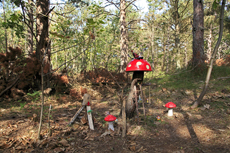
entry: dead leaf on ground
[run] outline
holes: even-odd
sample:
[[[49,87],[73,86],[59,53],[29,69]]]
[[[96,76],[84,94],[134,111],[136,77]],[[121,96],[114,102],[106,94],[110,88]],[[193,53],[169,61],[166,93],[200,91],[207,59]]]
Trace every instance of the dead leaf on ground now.
[[[54,151],[54,153],[60,153],[65,151],[65,148],[58,147],[60,148],[56,148],[52,151]]]
[[[108,130],[104,132],[100,137],[103,137],[110,134],[111,132]]]
[[[41,148],[45,146],[49,143],[48,139],[44,139],[46,140],[39,141],[38,144],[40,147]]]
[[[141,148],[136,151],[139,152],[143,151],[143,145]]]
[[[66,139],[62,139],[62,140],[58,142],[64,146],[69,146],[68,141]]]
[[[204,108],[209,109],[210,107],[210,105],[209,104],[205,104],[204,107]]]
[[[230,109],[227,109],[226,113],[229,114],[230,114]]]
[[[16,123],[19,124],[26,122],[23,120],[20,120]]]
[[[136,146],[134,145],[132,146],[131,146],[128,148],[132,151],[136,151]]]
[[[84,126],[87,122],[87,119],[84,117],[81,118],[81,122]]]
[[[4,143],[0,144],[0,149],[6,149],[10,147],[9,143],[8,145],[7,142]]]
[[[24,150],[26,148],[23,146],[18,146],[14,149],[19,150]]]

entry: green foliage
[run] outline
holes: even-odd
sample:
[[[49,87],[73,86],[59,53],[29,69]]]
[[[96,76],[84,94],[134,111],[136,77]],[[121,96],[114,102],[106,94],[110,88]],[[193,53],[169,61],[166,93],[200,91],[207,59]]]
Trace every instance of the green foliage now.
[[[76,7],[80,7],[86,5],[88,6],[90,4],[88,2],[81,0],[68,0],[68,1],[73,3],[75,6]]]
[[[26,104],[26,102],[22,103],[20,103],[20,109],[23,109]]]
[[[173,74],[163,75],[157,75],[160,77],[158,77],[154,80],[151,81],[154,83],[161,84],[161,86],[170,90],[171,89],[181,90],[182,89],[187,89],[191,90],[196,89],[202,89],[199,87],[202,87],[204,83],[206,77],[207,69],[202,72],[204,73],[197,74],[192,70],[186,69],[182,69],[184,70],[177,70],[179,71]],[[230,67],[222,67],[214,66],[213,69],[211,76],[210,85],[211,87],[216,89],[217,91],[221,91],[223,88],[228,89],[230,89],[228,86],[228,85],[230,82],[230,80],[229,79],[225,80],[219,79],[217,78],[224,77],[228,77],[230,73]]]
[[[214,0],[213,4],[212,5],[212,9],[214,9],[215,10],[219,4],[220,2],[220,0]]]
[[[25,37],[23,31],[24,33],[24,27],[21,22],[22,22],[22,20],[23,18],[21,13],[14,12],[16,13],[11,14],[9,18],[8,20],[7,18],[7,21],[2,23],[2,26],[6,28],[10,28],[15,30],[16,34],[20,39],[20,37],[24,38]]]
[[[40,97],[41,91],[35,91],[32,93],[27,93],[27,95],[31,100],[35,102],[36,101],[40,99]]]

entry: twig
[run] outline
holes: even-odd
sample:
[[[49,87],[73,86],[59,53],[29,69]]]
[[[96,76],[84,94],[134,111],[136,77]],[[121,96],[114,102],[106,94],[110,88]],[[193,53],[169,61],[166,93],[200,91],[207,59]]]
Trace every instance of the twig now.
[[[83,42],[80,42],[76,44],[67,48],[63,49],[61,49],[57,51],[50,53],[52,54],[65,50],[72,48],[76,46],[77,46]]]
[[[106,0],[108,3],[113,4],[119,11],[119,7],[111,0],[112,1]]]
[[[52,136],[52,132],[50,128],[50,116],[51,108],[51,104],[50,106],[48,116],[48,126],[49,132],[49,136]]]
[[[73,124],[73,123],[76,119],[77,117],[81,112],[84,108],[86,106],[82,106],[76,113],[72,119],[71,120],[69,124],[68,123],[69,126]]]
[[[108,71],[108,72],[113,79],[122,90],[122,87],[120,85],[111,73]]]
[[[34,37],[36,41],[37,43],[38,41],[38,40],[34,32],[33,31],[33,27],[30,26],[26,21],[25,12],[24,7],[21,1],[21,7],[23,14],[24,22],[28,27],[32,33],[32,34]]]
[[[221,77],[217,78],[218,80],[221,79],[229,79],[230,77]]]
[[[56,70],[49,73],[46,73],[44,76],[48,75],[55,72],[61,68],[63,66],[75,59],[81,54],[89,48],[87,46],[87,48],[77,55],[68,61],[60,65]]]
[[[125,10],[134,2],[137,0],[134,0],[128,4],[125,8]]]

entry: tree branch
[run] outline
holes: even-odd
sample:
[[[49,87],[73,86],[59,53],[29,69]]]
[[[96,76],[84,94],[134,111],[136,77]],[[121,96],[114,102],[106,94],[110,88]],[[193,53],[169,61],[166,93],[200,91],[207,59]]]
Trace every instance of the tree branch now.
[[[20,0],[21,6],[21,7],[23,14],[24,22],[28,27],[32,33],[32,34],[34,37],[37,43],[38,41],[36,37],[36,36],[33,31],[33,27],[29,27],[31,26],[25,21],[27,20],[25,16],[25,14],[24,10],[25,12],[24,7],[25,7],[22,3]]]
[[[65,65],[78,57],[78,56],[84,52],[88,49],[90,45],[88,45],[86,49],[85,49],[77,55],[68,61],[66,62],[61,64],[56,70],[49,73],[46,73],[44,76],[48,75],[55,72],[59,69],[61,68],[59,67],[63,67],[61,66]],[[88,39],[89,39],[89,38],[88,37]],[[69,65],[70,64],[68,64],[68,65]]]
[[[125,8],[124,10],[126,10],[130,5],[136,1],[137,0],[134,0],[128,4]]]
[[[136,22],[141,22],[142,21],[147,23],[147,21],[143,19],[136,19],[138,20],[133,20],[128,23],[128,25],[132,23],[133,22],[138,21]]]
[[[112,4],[119,10],[120,10],[118,6],[111,0],[112,1],[106,0],[108,3]]]
[[[16,84],[19,79],[19,77],[17,77],[13,83],[0,93],[0,97],[8,90]]]

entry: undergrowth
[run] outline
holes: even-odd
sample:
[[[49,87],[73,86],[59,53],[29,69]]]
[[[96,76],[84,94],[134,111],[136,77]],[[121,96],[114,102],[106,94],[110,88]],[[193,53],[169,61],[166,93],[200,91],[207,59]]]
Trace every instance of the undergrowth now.
[[[190,90],[199,88],[203,86],[205,82],[208,68],[207,68],[202,71],[198,73],[196,73],[192,70],[188,69],[181,69],[176,72],[169,74],[167,74],[163,72],[153,72],[144,76],[148,79],[145,80],[150,79],[150,83],[155,83],[159,85],[163,88],[172,89],[176,89],[174,90],[181,89],[186,89]],[[223,88],[229,90],[230,90],[230,88],[228,85],[230,82],[230,78],[222,79],[219,78],[228,77],[230,73],[230,67],[220,66],[222,67],[216,66],[214,66],[212,70],[211,77],[209,83],[209,85],[213,88],[218,91],[222,90]],[[154,75],[152,73],[155,73],[154,78],[150,78]]]

